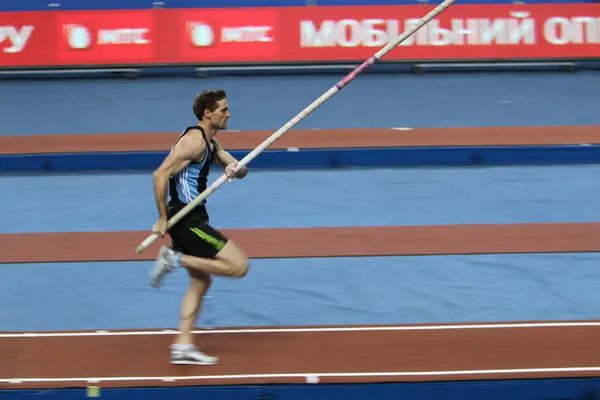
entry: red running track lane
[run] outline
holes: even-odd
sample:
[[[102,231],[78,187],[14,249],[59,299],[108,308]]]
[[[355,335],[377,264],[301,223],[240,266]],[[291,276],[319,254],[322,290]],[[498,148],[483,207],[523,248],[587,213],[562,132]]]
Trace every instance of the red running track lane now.
[[[357,327],[248,328],[197,332],[197,343],[207,352],[221,357],[220,366],[173,366],[168,363],[168,347],[173,338],[174,330],[133,332],[119,331],[44,333],[33,334],[7,333],[0,335],[0,389],[83,387],[94,385],[105,387],[254,384],[293,383],[389,382],[578,377],[600,376],[600,348],[597,344],[600,333],[600,321],[562,321],[554,324],[546,322],[502,324]]]
[[[600,222],[585,223],[544,223],[411,226],[290,228],[236,229],[223,231],[247,252],[250,258],[322,257],[421,255],[582,252],[600,251]],[[157,249],[163,240],[158,240],[139,256],[134,250],[151,232],[133,231],[129,232],[91,232],[0,234],[0,263],[50,262],[121,261],[150,260],[155,258]]]
[[[328,148],[393,147],[416,146],[537,145],[600,144],[600,126],[557,126],[541,127],[530,127],[424,128],[407,129],[380,128],[374,129],[353,129],[291,130],[268,148],[279,149],[297,148],[301,149]],[[77,134],[7,136],[0,136],[0,154],[21,154],[85,152],[165,151],[170,149],[180,132],[148,132],[146,133]],[[225,148],[231,150],[252,150],[276,131],[273,131],[226,131],[219,133],[218,138]]]

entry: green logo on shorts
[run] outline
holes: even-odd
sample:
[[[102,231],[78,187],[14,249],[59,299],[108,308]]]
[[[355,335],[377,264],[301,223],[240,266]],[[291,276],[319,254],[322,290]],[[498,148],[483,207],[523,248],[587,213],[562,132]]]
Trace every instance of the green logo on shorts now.
[[[220,251],[225,245],[226,243],[223,241],[213,237],[208,234],[197,228],[190,228],[190,230],[196,234],[202,239]]]

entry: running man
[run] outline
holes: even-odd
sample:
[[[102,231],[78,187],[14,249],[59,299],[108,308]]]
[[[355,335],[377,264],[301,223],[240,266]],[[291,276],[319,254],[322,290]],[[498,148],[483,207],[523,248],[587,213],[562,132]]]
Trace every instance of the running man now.
[[[238,278],[244,277],[248,273],[249,262],[244,252],[231,240],[209,225],[209,218],[204,200],[168,231],[172,241],[172,247],[162,246],[150,274],[151,285],[158,288],[164,276],[178,267],[185,267],[191,279],[190,285],[182,301],[179,332],[171,346],[171,364],[217,365],[220,359],[204,354],[194,345],[192,332],[201,309],[203,299],[211,284],[211,275]],[[206,90],[196,96],[193,103],[193,112],[199,121],[197,125],[186,127],[163,162],[153,174],[155,199],[158,210],[159,218],[153,227],[152,231],[162,237],[166,234],[167,220],[206,189],[209,171],[213,161],[223,167],[230,181],[234,178],[243,179],[247,173],[247,167],[238,168],[236,159],[226,152],[215,138],[218,130],[226,128],[230,115],[225,90]],[[167,193],[170,199],[167,205]]]

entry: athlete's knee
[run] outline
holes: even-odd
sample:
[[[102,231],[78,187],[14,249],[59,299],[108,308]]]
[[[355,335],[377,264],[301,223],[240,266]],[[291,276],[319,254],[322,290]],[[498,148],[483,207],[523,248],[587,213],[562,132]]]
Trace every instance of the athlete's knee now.
[[[249,262],[246,258],[238,260],[228,262],[229,270],[229,277],[236,278],[242,278],[246,276],[249,270]]]
[[[217,256],[219,258],[223,260],[227,265],[227,276],[234,278],[242,278],[246,276],[249,270],[249,261],[246,255],[236,244],[229,240],[227,244]]]
[[[241,278],[245,277],[248,273],[249,271],[250,263],[248,259],[244,258],[241,263],[237,266],[237,278]]]

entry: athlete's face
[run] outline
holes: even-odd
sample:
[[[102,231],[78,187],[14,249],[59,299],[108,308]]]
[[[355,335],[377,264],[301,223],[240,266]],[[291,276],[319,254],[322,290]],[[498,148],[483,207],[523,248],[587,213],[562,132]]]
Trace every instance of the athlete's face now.
[[[230,115],[228,104],[226,99],[223,99],[217,102],[217,107],[214,111],[210,113],[210,119],[211,125],[218,129],[226,129],[227,125],[227,121],[231,114]]]

